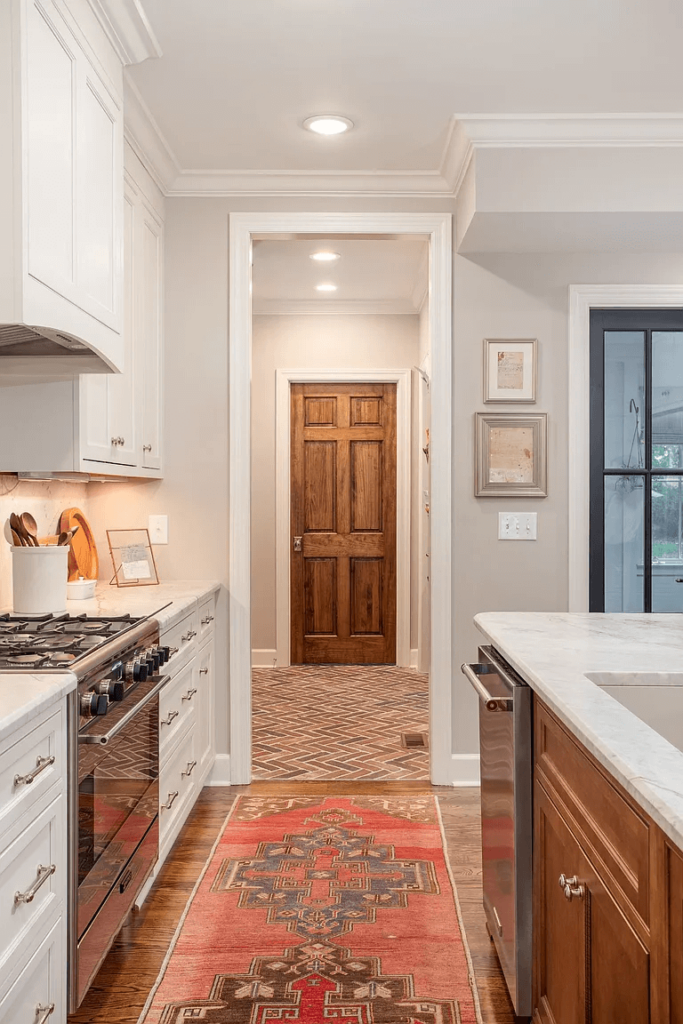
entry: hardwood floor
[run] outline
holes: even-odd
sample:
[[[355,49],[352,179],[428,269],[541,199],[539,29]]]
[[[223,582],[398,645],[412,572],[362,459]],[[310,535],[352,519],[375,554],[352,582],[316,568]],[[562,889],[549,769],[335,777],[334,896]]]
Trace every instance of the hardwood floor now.
[[[245,787],[205,788],[184,828],[174,849],[142,908],[130,915],[79,1010],[69,1018],[69,1024],[136,1024],[147,996],[155,981],[185,905],[233,801],[240,792],[258,795],[336,795],[370,793],[389,795],[435,793],[439,799],[447,841],[449,858],[459,897],[467,940],[470,948],[485,1024],[515,1024],[515,1019],[498,962],[487,933],[481,902],[481,881],[479,793],[478,789],[457,789],[433,787],[421,782],[285,783],[261,782]]]

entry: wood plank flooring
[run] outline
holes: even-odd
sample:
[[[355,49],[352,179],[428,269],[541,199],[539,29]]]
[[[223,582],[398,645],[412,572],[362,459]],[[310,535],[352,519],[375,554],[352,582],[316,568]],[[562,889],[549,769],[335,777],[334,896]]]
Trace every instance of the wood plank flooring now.
[[[255,783],[248,787],[205,788],[183,830],[174,849],[142,908],[130,915],[81,1007],[69,1020],[69,1024],[135,1024],[157,975],[187,900],[236,795],[246,793],[262,796],[291,795],[349,795],[365,793],[392,795],[435,793],[439,799],[448,845],[448,855],[459,895],[466,934],[472,957],[485,1024],[515,1024],[515,1019],[498,962],[486,930],[481,900],[479,789],[458,789],[431,787],[428,783],[410,782],[322,782],[314,783]]]

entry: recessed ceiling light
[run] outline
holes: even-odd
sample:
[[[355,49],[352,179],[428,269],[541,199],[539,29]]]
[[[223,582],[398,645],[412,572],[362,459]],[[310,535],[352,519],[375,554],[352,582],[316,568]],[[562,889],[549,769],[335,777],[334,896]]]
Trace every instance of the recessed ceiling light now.
[[[318,262],[333,262],[338,260],[341,258],[341,254],[331,251],[317,251],[319,252],[312,253],[309,258]]]
[[[333,292],[337,290],[337,286],[333,284],[329,283],[324,283],[316,286],[316,290],[323,292]]]
[[[304,120],[303,125],[306,129],[321,135],[329,136],[341,134],[349,130],[354,126],[352,121],[345,117],[337,115],[315,115]]]

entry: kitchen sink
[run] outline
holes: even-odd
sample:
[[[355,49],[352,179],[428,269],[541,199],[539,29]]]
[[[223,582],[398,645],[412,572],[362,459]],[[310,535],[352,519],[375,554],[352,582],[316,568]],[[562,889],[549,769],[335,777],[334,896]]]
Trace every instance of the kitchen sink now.
[[[596,684],[664,738],[683,752],[683,673],[598,672],[585,674],[587,678]]]

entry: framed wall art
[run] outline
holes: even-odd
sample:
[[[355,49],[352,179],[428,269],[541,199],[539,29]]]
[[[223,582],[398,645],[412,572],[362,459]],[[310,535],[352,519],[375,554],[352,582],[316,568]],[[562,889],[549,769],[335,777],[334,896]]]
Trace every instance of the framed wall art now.
[[[547,497],[547,413],[475,413],[475,497],[517,497]]]
[[[498,403],[516,402],[535,403],[536,399],[537,371],[537,355],[538,343],[536,339],[484,339],[484,403]]]

